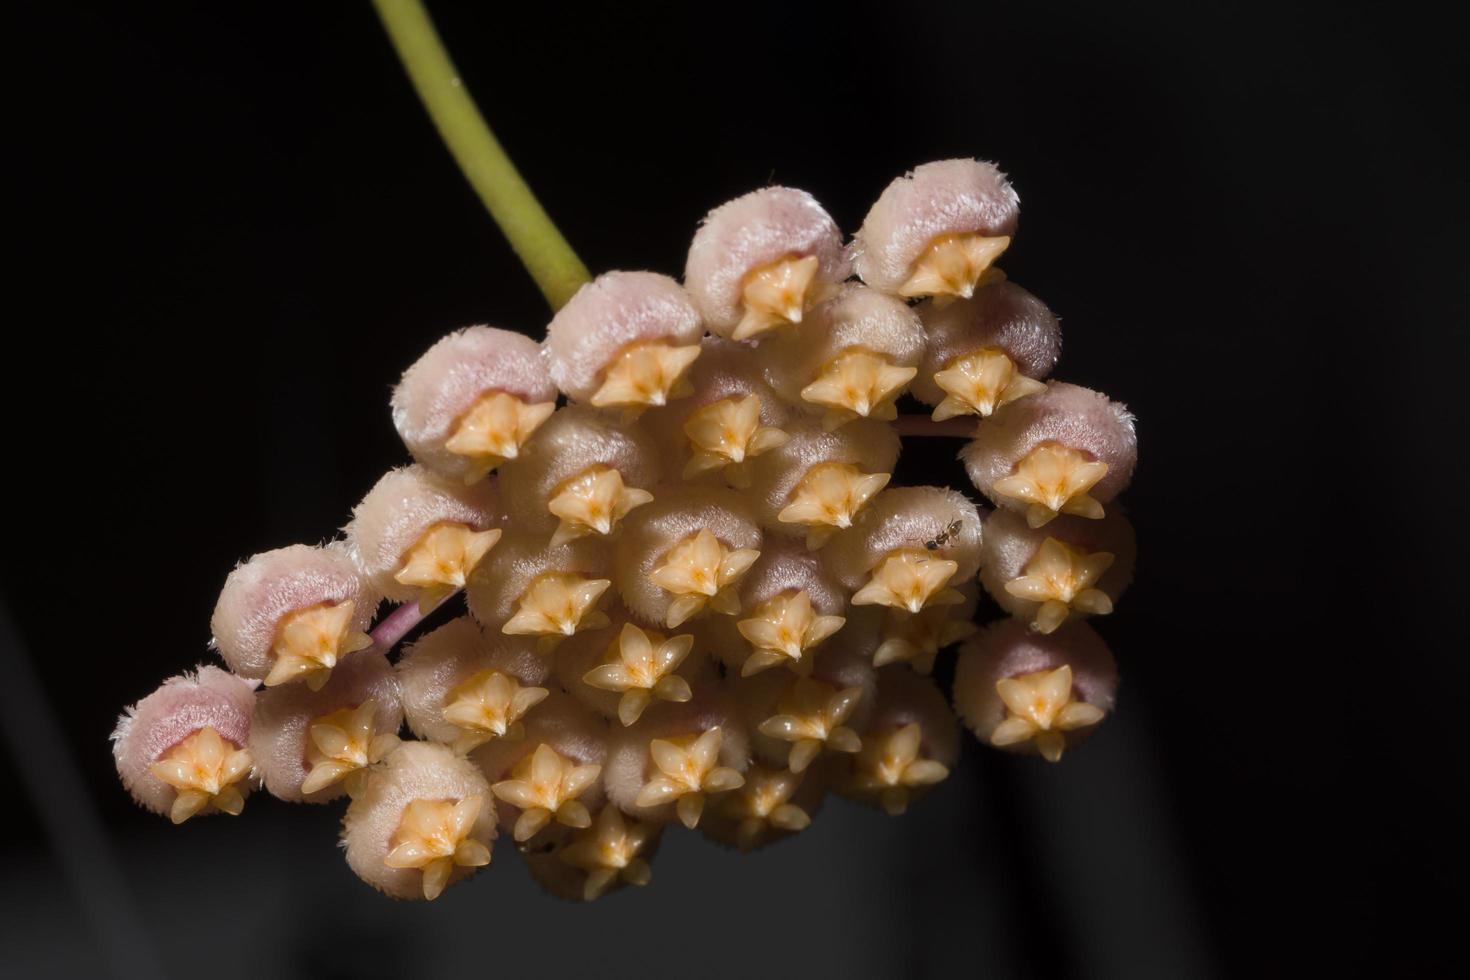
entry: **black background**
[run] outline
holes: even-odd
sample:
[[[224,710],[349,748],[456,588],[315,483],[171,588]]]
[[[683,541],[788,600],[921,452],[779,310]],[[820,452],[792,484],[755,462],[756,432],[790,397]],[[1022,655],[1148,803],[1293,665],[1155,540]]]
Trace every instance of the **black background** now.
[[[22,82],[10,88],[12,300],[4,355],[8,502],[3,589],[5,810],[19,818],[0,844],[0,973],[20,975],[140,974],[377,976],[511,970],[541,974],[1130,976],[1452,974],[1462,964],[1463,819],[1453,808],[1465,773],[1464,481],[1465,259],[1464,57],[1459,33],[1409,7],[851,3],[824,10],[741,3],[697,6],[433,5],[467,85],[553,216],[592,269],[650,268],[678,274],[694,224],[712,205],[771,181],[810,189],[850,232],[887,181],[918,162],[963,154],[998,160],[1022,194],[1022,230],[1004,266],[1063,316],[1067,344],[1058,377],[1105,390],[1138,413],[1142,462],[1126,501],[1142,544],[1136,585],[1101,629],[1123,665],[1121,711],[1090,744],[1054,768],[968,746],[955,778],[900,820],[831,802],[807,834],[744,859],[683,836],[665,846],[651,888],[583,908],[544,898],[503,848],[492,871],[428,907],[389,903],[355,880],[333,848],[336,812],[253,799],[241,819],[169,824],[133,808],[115,781],[106,737],[120,707],[206,655],[207,620],[224,573],[243,554],[329,535],[380,471],[404,459],[387,414],[387,391],[401,370],[445,330],[479,321],[540,333],[549,313],[432,131],[366,4],[25,4],[7,45]],[[964,483],[947,441],[905,451],[904,481]]]

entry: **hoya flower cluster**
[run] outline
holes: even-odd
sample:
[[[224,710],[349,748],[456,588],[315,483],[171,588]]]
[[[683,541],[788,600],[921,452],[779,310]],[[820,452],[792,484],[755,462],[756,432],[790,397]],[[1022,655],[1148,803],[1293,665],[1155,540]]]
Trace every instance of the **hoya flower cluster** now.
[[[552,319],[543,341],[480,325],[444,337],[406,371],[392,398],[392,419],[415,462],[387,472],[356,506],[340,540],[256,554],[228,575],[211,622],[222,663],[171,679],[125,712],[114,737],[118,774],[139,803],[178,822],[208,812],[240,813],[252,789],[311,804],[347,798],[342,832],[348,864],[364,881],[396,898],[430,898],[491,861],[494,838],[508,834],[540,882],[557,895],[589,900],[620,884],[646,884],[662,832],[679,825],[745,849],[806,829],[829,792],[899,812],[949,773],[959,754],[959,717],[983,742],[1056,760],[1114,708],[1114,658],[1084,618],[1109,613],[1132,577],[1134,533],[1114,502],[1135,467],[1133,418],[1101,393],[1047,379],[1060,354],[1058,319],[994,265],[1016,234],[1019,199],[995,166],[967,159],[925,164],[887,187],[850,243],[807,192],[768,186],[714,209],[695,233],[682,283],[654,272],[610,272],[585,285]],[[972,434],[961,457],[988,509],[951,487],[889,485],[901,448],[895,401],[906,394]],[[468,610],[390,656],[407,627],[460,591]],[[929,676],[938,653],[960,643],[952,703]],[[982,592],[1010,616],[977,631]]]

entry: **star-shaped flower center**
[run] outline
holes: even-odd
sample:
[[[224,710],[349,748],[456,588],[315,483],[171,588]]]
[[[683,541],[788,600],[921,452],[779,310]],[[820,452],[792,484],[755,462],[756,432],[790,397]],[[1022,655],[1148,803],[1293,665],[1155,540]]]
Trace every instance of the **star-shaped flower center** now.
[[[782,429],[760,425],[761,402],[757,395],[752,394],[740,399],[726,398],[703,407],[690,414],[683,427],[694,453],[683,470],[683,478],[688,479],[716,469],[722,469],[728,482],[737,487],[749,486],[750,479],[746,461],[787,442],[789,437]]]
[[[845,617],[815,614],[806,590],[788,590],[761,603],[753,612],[752,617],[737,622],[737,629],[756,650],[746,658],[741,671],[742,676],[749,676],[780,663],[802,664],[804,654],[821,643],[844,625]]]
[[[252,764],[249,752],[228,742],[210,725],[193,733],[174,746],[149,767],[153,775],[177,790],[170,814],[173,824],[180,824],[207,807],[237,816],[243,808],[244,799],[236,784],[250,772]]]
[[[1039,671],[997,681],[995,689],[1008,710],[1008,716],[991,734],[991,743],[999,747],[1019,744],[1033,739],[1040,754],[1050,762],[1059,762],[1066,744],[1065,733],[1097,724],[1105,715],[1099,707],[1073,699],[1071,667],[1065,664],[1051,671]]]
[[[525,732],[521,721],[524,715],[548,696],[548,690],[538,687],[523,687],[514,679],[496,670],[482,670],[449,691],[445,698],[443,718],[464,731],[452,746],[458,751],[465,752],[494,738],[521,738]]]
[[[466,483],[477,482],[506,460],[514,459],[535,430],[555,412],[555,402],[528,404],[518,397],[499,391],[492,391],[481,395],[459,419],[445,445],[449,451],[467,458],[472,464],[463,476]]]
[[[801,323],[805,312],[832,295],[837,290],[833,284],[815,279],[821,265],[818,257],[792,255],[762,266],[747,274],[742,289],[743,316],[732,335],[734,340],[747,340],[779,327]]]
[[[682,540],[667,552],[662,563],[649,576],[652,583],[676,596],[666,614],[666,626],[672,630],[705,608],[706,603],[717,612],[731,614],[739,613],[739,600],[733,587],[760,555],[755,549],[730,550],[709,529],[704,528]]]
[[[373,642],[370,636],[350,627],[356,604],[352,599],[337,603],[315,605],[286,615],[278,623],[272,648],[273,664],[263,683],[268,687],[303,679],[311,690],[318,690],[325,684],[338,661],[350,654],[370,647]]]
[[[669,638],[627,623],[622,628],[618,637],[609,647],[602,664],[586,673],[582,681],[593,687],[623,694],[618,707],[619,719],[624,726],[630,726],[638,720],[653,697],[672,702],[686,702],[693,696],[689,684],[674,672],[691,651],[694,637],[688,634]]]
[[[887,812],[893,815],[901,814],[907,807],[912,790],[937,783],[948,777],[948,768],[935,760],[921,758],[922,730],[917,722],[897,728],[889,728],[867,735],[856,760],[855,786],[860,791],[876,795]]]
[[[465,524],[456,522],[440,522],[427,529],[405,555],[402,566],[393,578],[402,585],[420,588],[419,606],[425,613],[462,586],[501,536],[500,529],[477,531]]]
[[[691,390],[682,378],[701,352],[700,345],[673,346],[665,342],[656,341],[633,344],[617,354],[604,369],[602,385],[589,401],[598,408],[622,407],[627,415],[634,416],[647,407],[664,405],[669,400],[689,394]]]
[[[992,264],[1008,247],[1011,240],[1008,236],[988,237],[972,232],[940,235],[933,239],[914,262],[908,280],[899,287],[898,294],[911,298],[927,296],[970,298]]]
[[[543,650],[547,650],[556,642],[581,630],[600,628],[609,624],[609,617],[595,608],[598,600],[612,583],[606,579],[591,579],[579,573],[549,572],[537,576],[520,596],[517,612],[502,626],[502,633],[509,635],[532,635],[542,637]]]
[[[885,605],[916,613],[928,605],[960,604],[965,600],[958,591],[945,587],[959,567],[957,562],[932,556],[923,548],[895,549],[887,554],[872,571],[870,579],[852,598],[852,605]]]
[[[490,851],[486,844],[470,837],[483,803],[483,797],[477,794],[457,801],[414,799],[404,809],[397,828],[390,841],[390,850],[383,862],[391,868],[420,868],[425,899],[433,900],[442,893],[455,867],[482,867],[490,862]]]
[[[549,512],[561,521],[551,541],[553,546],[587,535],[609,536],[629,512],[653,499],[652,494],[644,490],[625,486],[621,472],[610,467],[598,465],[586,469],[558,485],[547,505]]]
[[[861,688],[851,687],[839,691],[830,685],[811,678],[799,677],[786,691],[777,702],[777,714],[760,723],[757,729],[764,735],[791,743],[787,764],[793,773],[802,773],[825,746],[841,752],[854,753],[862,749],[862,741],[855,731],[843,724],[861,701]]]
[[[646,824],[626,819],[614,805],[607,803],[600,812],[594,825],[577,833],[569,844],[557,853],[563,861],[586,872],[588,876],[584,886],[583,900],[591,901],[603,894],[612,883],[620,878],[636,886],[646,885],[652,877],[648,862],[639,855],[655,835],[655,829]]]
[[[1054,538],[1048,537],[1025,568],[1025,575],[1005,583],[1005,590],[1015,597],[1041,603],[1031,627],[1042,634],[1049,634],[1064,622],[1072,610],[1095,615],[1105,615],[1112,611],[1112,602],[1106,594],[1093,586],[1114,562],[1114,555],[1108,552],[1089,552],[1073,549]]]
[[[378,762],[400,742],[395,732],[376,732],[376,717],[380,704],[370,697],[355,708],[346,708],[312,719],[308,730],[309,738],[306,748],[307,775],[300,788],[303,795],[310,795],[346,779],[349,795],[355,795],[360,788],[365,768]]]
[[[563,825],[576,828],[585,828],[591,825],[589,810],[576,798],[596,782],[601,772],[601,765],[578,765],[572,760],[561,755],[549,745],[542,744],[512,769],[511,778],[494,784],[492,790],[496,797],[522,810],[514,826],[513,835],[517,842],[527,841],[549,823],[553,816]]]
[[[806,811],[789,801],[801,783],[801,776],[788,770],[775,770],[754,764],[746,775],[745,785],[723,798],[722,811],[737,822],[737,842],[744,851],[750,849],[772,830],[795,833],[810,825],[811,817]]]
[[[1012,359],[1000,348],[986,347],[950,361],[944,369],[935,373],[933,380],[948,396],[933,410],[932,418],[936,421],[963,415],[990,416],[996,408],[1025,396],[1045,390],[1045,385],[1018,372]]]
[[[993,485],[994,492],[1030,505],[1026,511],[1027,522],[1033,528],[1042,527],[1062,512],[1096,520],[1104,516],[1103,506],[1087,493],[1108,471],[1107,464],[1092,459],[1087,453],[1048,441],[1036,447],[1016,465],[1013,474],[998,480]]]
[[[902,609],[891,609],[885,617],[880,644],[874,654],[874,666],[879,667],[895,662],[907,662],[916,671],[922,674],[930,674],[938,651],[972,636],[978,630],[973,622],[952,616],[952,606],[930,606],[912,614]]]
[[[717,765],[723,735],[720,728],[715,727],[697,736],[652,740],[649,745],[650,758],[661,773],[647,782],[640,791],[635,802],[639,807],[653,807],[675,801],[678,818],[691,829],[697,826],[702,812],[705,795],[726,792],[743,786],[744,778],[736,769]]]
[[[803,400],[829,409],[823,420],[823,427],[830,431],[857,417],[870,417],[882,420],[893,420],[897,414],[893,401],[917,373],[917,368],[894,365],[886,356],[859,348],[851,348],[840,354],[820,370],[815,379],[800,392]]]
[[[849,527],[857,514],[876,493],[889,483],[891,475],[886,473],[868,474],[851,464],[828,462],[813,466],[795,486],[788,498],[789,503],[777,516],[781,522],[808,525],[807,546],[813,550],[821,547],[835,530]]]

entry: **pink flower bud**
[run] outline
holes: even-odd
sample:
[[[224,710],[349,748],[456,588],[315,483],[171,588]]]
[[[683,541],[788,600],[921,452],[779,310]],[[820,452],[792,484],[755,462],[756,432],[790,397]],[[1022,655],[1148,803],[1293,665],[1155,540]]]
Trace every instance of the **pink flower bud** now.
[[[699,314],[686,292],[670,277],[650,272],[608,272],[582,287],[549,323],[544,348],[550,374],[557,387],[575,401],[598,403],[596,396],[608,381],[606,373],[613,360],[637,344],[661,344],[670,349],[697,345],[705,329]],[[638,404],[662,404],[672,386],[671,382],[656,393],[650,387],[649,400]],[[620,395],[607,402],[609,407],[635,404]]]
[[[444,887],[469,875],[489,862],[489,847],[496,834],[496,810],[489,786],[477,767],[447,747],[435,743],[406,741],[386,757],[385,764],[370,771],[362,793],[354,798],[345,815],[342,838],[348,864],[363,881],[395,899],[437,898]]]
[[[1040,752],[1052,762],[1060,758],[1064,747],[1080,742],[1114,706],[1117,678],[1115,660],[1099,636],[1084,622],[1071,622],[1044,636],[1013,619],[993,623],[963,645],[955,672],[954,701],[959,715],[980,740],[1013,751]]]
[[[521,334],[485,326],[472,326],[443,337],[405,372],[391,399],[394,424],[411,454],[421,465],[453,481],[479,474],[474,456],[448,446],[466,417],[483,397],[497,391],[513,397],[525,406],[553,404],[557,396],[538,343]]]
[[[1016,232],[1020,198],[995,165],[971,159],[953,159],[924,164],[889,184],[867,215],[851,246],[854,270],[867,285],[885,292],[898,294],[913,275],[915,265],[936,240],[948,236],[977,235],[986,238],[1007,238]]]
[[[335,543],[320,547],[295,545],[255,555],[229,573],[211,618],[212,643],[231,670],[248,679],[268,678],[283,657],[290,657],[293,646],[281,630],[292,616],[319,607],[335,607],[340,613],[351,607],[331,655],[344,658],[355,644],[351,638],[366,633],[379,604],[379,594],[356,569],[345,548]]]
[[[462,585],[498,538],[494,489],[488,481],[470,486],[441,479],[417,464],[388,471],[353,510],[353,518],[345,530],[347,546],[358,568],[383,594],[397,601],[430,598],[429,606]]]
[[[1123,404],[1109,401],[1104,394],[1070,384],[1052,381],[1044,392],[1012,402],[979,425],[974,439],[960,451],[972,484],[999,506],[1024,512],[1033,527],[1042,527],[1061,512],[1096,520],[1104,515],[1103,505],[1110,501],[1129,484],[1138,455],[1134,419]]]
[[[792,269],[801,288],[789,296],[790,311],[771,310],[783,322],[798,322],[810,304],[802,302],[813,293],[812,284],[838,284],[851,274],[839,229],[817,201],[804,191],[772,185],[734,199],[710,212],[693,238],[685,270],[685,285],[713,331],[729,338],[752,312],[747,301],[753,277],[787,260],[815,259],[815,269]]]
[[[393,669],[384,654],[368,649],[335,669],[324,687],[315,692],[302,683],[268,688],[257,695],[249,745],[255,767],[267,791],[277,798],[292,802],[321,803],[345,794],[351,775],[378,760],[371,757],[392,747],[404,719]],[[349,744],[326,746],[331,752],[324,752],[322,742],[337,733],[312,732],[321,723],[344,731]],[[310,793],[302,788],[320,765],[331,771],[318,772]],[[370,700],[374,707],[357,719],[349,717]],[[319,790],[314,784],[335,776]]]
[[[170,814],[184,789],[161,779],[154,769],[171,751],[204,729],[212,729],[228,747],[237,750],[247,747],[255,698],[255,684],[214,666],[200,666],[197,671],[170,678],[151,694],[124,710],[112,735],[113,753],[121,781],[137,803],[156,814]],[[235,777],[228,783],[211,789],[225,790],[232,786],[240,797],[248,795],[251,783],[244,773],[230,773]]]

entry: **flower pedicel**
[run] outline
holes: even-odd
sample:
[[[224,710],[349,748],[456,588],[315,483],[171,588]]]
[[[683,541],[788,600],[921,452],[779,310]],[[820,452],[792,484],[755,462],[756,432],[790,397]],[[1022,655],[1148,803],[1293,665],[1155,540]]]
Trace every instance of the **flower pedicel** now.
[[[694,236],[682,284],[656,272],[614,272],[557,286],[559,308],[541,341],[490,326],[465,327],[429,347],[392,392],[392,419],[414,463],[388,471],[354,509],[341,540],[262,552],[228,574],[211,622],[217,665],[170,679],[123,714],[113,738],[119,777],[137,802],[178,822],[206,813],[239,813],[253,788],[290,803],[346,801],[342,835],[348,866],[368,884],[397,899],[430,899],[490,863],[492,840],[503,831],[538,883],[563,899],[586,900],[649,882],[662,835],[690,829],[744,851],[805,831],[826,799],[845,796],[899,814],[945,779],[960,758],[959,719],[985,744],[1057,761],[1115,710],[1116,665],[1090,624],[1118,604],[1133,574],[1135,538],[1116,501],[1137,461],[1132,415],[1100,393],[1049,379],[1062,347],[1057,317],[994,266],[1016,233],[1018,197],[993,164],[952,159],[922,166],[885,189],[850,245],[809,193],[769,186],[713,210]],[[904,436],[962,435],[965,472],[990,507],[953,488],[893,484]],[[395,650],[419,619],[462,591],[467,609]],[[960,643],[951,699],[928,674]],[[897,415],[910,393],[933,416]],[[980,608],[1009,614],[977,633]]]

